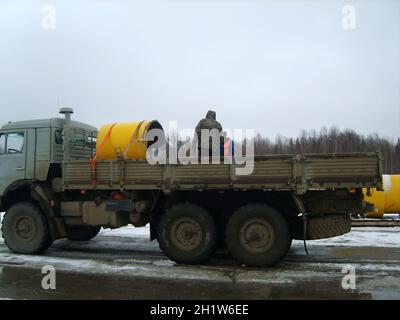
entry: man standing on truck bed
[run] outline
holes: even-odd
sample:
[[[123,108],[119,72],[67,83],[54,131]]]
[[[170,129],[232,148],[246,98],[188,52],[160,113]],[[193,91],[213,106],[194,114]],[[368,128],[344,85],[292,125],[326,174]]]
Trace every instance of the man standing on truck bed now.
[[[210,131],[214,129],[218,130],[219,134],[222,130],[222,125],[216,119],[216,112],[212,110],[209,110],[204,118],[199,121],[195,129],[195,133],[197,137],[198,145],[199,156],[206,156],[204,155],[211,156],[212,154],[212,141],[209,141],[207,148],[202,148],[201,139],[201,134],[202,130],[208,130]],[[220,145],[214,147],[218,148],[215,150],[220,150]],[[219,140],[224,139],[219,137],[218,141]],[[212,140],[211,137],[210,140]]]

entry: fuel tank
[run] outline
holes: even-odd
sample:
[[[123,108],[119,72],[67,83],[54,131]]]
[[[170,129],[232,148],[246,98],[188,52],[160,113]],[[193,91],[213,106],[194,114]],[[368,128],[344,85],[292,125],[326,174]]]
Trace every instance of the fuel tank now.
[[[158,129],[163,130],[159,122],[155,120],[145,120],[136,122],[116,123],[103,125],[100,129],[97,137],[96,146],[96,151],[98,154],[97,158],[105,160],[117,159],[120,156],[126,159],[132,159],[139,160],[146,159],[146,151],[153,141],[147,141],[146,138],[148,131],[154,129]]]

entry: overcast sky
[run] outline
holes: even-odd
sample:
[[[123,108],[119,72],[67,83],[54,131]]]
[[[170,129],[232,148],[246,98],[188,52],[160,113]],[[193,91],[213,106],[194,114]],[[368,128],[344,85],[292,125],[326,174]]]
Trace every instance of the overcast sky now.
[[[390,139],[400,137],[400,1],[379,0],[353,1],[344,0],[318,1],[189,1],[126,1],[118,0],[106,1],[62,0],[44,1],[0,0],[0,122],[57,116],[57,105],[74,107],[74,118],[98,126],[109,122],[149,119],[157,119],[166,127],[169,120],[177,120],[180,128],[194,127],[210,107],[217,112],[217,118],[225,128],[251,128],[272,139],[279,133],[285,136],[297,136],[301,129],[317,129],[334,125],[342,129],[350,128],[364,134],[375,132]],[[355,29],[342,29],[343,5],[352,5],[355,9]],[[46,30],[54,21],[49,18],[49,5],[55,9],[55,29]]]

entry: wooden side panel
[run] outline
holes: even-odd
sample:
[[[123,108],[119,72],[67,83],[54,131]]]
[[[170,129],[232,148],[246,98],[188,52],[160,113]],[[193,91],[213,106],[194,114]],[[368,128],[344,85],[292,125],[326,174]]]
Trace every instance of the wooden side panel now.
[[[144,161],[137,161],[131,160],[123,162],[109,160],[97,162],[96,179],[98,189],[119,189],[121,185],[128,190],[152,189],[157,190],[161,189],[168,190],[217,189],[257,189],[292,190],[298,193],[303,193],[310,189],[315,190],[322,190],[330,188],[341,188],[382,187],[381,159],[379,153],[350,153],[346,154],[270,155],[255,158],[253,172],[248,175],[239,175],[237,169],[244,166],[236,164],[196,164],[182,165],[178,164],[158,165],[152,165]],[[64,189],[91,189],[93,185],[89,160],[74,160],[63,162]]]

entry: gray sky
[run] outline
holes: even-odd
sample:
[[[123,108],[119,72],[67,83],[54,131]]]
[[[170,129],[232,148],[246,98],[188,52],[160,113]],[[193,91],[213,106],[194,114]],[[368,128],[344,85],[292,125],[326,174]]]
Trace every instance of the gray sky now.
[[[285,136],[297,136],[301,129],[314,129],[335,125],[342,129],[350,128],[364,134],[375,132],[389,138],[400,138],[400,1],[352,1],[346,0],[316,1],[189,1],[106,1],[62,0],[44,1],[0,0],[0,123],[33,118],[45,118],[57,115],[57,101],[62,106],[72,106],[75,110],[74,118],[98,126],[104,123],[155,118],[166,126],[168,120],[177,120],[180,128],[194,127],[211,105],[217,113],[217,118],[225,128],[251,128],[273,139],[279,132]],[[343,5],[353,5],[356,11],[356,29],[343,30]],[[47,5],[53,5],[56,11],[56,30],[44,30],[41,25],[46,14],[41,11]]]

